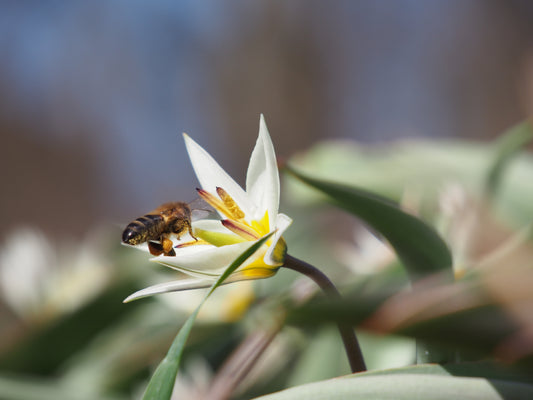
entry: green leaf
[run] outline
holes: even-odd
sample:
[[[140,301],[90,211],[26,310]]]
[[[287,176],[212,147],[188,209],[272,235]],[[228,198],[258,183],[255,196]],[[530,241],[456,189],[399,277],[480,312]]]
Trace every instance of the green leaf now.
[[[360,374],[352,375],[348,378],[317,382],[296,387],[258,398],[262,400],[283,400],[288,399],[327,400],[361,399],[368,400],[377,399],[404,400],[420,399],[445,400],[454,399],[485,400],[518,399],[533,398],[533,385],[515,381],[466,377],[456,377],[439,374],[421,374],[407,370],[406,372],[382,375],[366,374]]]
[[[334,204],[357,216],[385,237],[393,247],[404,264],[411,278],[415,280],[434,273],[444,271],[451,280],[452,275],[452,258],[449,249],[434,229],[421,220],[403,211],[392,201],[362,189],[342,184],[316,179],[299,172],[288,166],[287,171],[300,180],[327,195],[329,200]]]
[[[310,339],[305,345],[304,349],[298,359],[291,368],[287,386],[294,386],[315,381],[322,380],[349,373],[350,368],[346,358],[343,353],[343,345],[337,329],[334,326],[328,325],[319,330]]]
[[[495,144],[484,141],[456,140],[430,140],[411,139],[391,143],[366,145],[352,141],[330,141],[318,142],[309,149],[291,158],[288,163],[314,177],[357,186],[397,201],[403,198],[405,193],[414,190],[418,196],[420,214],[426,217],[433,217],[438,209],[436,205],[445,189],[458,184],[470,195],[477,198],[485,196],[488,170],[494,163],[497,151]],[[530,204],[533,196],[533,182],[531,176],[533,165],[533,155],[529,152],[521,152],[506,169],[493,206],[500,216],[516,227],[523,226],[523,221],[533,219],[533,209]],[[283,186],[284,198],[297,205],[296,212],[290,209],[290,215],[296,218],[299,212],[309,212],[305,208],[317,205],[322,199],[310,187],[292,179],[288,179]],[[290,246],[294,250],[294,243]]]
[[[273,231],[256,242],[238,257],[225,271],[212,286],[200,304],[187,320],[180,330],[169,349],[167,354],[154,373],[143,396],[143,400],[167,400],[171,397],[182,354],[188,337],[192,329],[192,327],[201,307],[213,292],[218,287],[240,266],[262,246],[273,234]]]
[[[114,396],[103,395],[80,387],[75,388],[58,379],[45,379],[22,375],[0,374],[0,399],[19,400],[93,400],[97,398],[101,400],[126,400],[125,396],[112,395]]]
[[[0,345],[0,370],[23,374],[36,375],[43,375],[52,373],[60,368],[62,364],[80,349],[84,348],[98,335],[112,324],[123,320],[138,309],[139,304],[125,310],[121,302],[126,295],[137,289],[136,282],[129,278],[115,282],[73,313],[66,313],[59,319],[48,321],[40,326],[36,324],[28,334],[16,335],[14,343],[7,346]]]
[[[497,154],[492,166],[489,171],[486,182],[486,191],[488,195],[493,196],[495,195],[500,185],[501,178],[506,168],[517,153],[527,144],[533,139],[533,127],[530,121],[525,121],[508,129],[498,141],[496,142]]]
[[[530,374],[517,370],[492,362],[467,362],[464,363],[440,365],[436,364],[430,364],[414,365],[397,368],[369,371],[362,374],[358,374],[357,377],[366,376],[386,375],[397,374],[423,374],[440,375],[464,377],[475,377],[496,380],[501,380],[526,383],[531,384],[532,380]],[[348,379],[356,377],[352,375],[345,375]]]
[[[473,280],[462,281],[439,287],[430,285],[422,290],[419,286],[408,292],[394,295],[390,291],[378,288],[371,294],[358,291],[345,292],[343,299],[335,300],[317,298],[289,312],[287,321],[298,325],[315,327],[326,323],[339,322],[361,327],[374,332],[396,334],[421,340],[432,345],[438,350],[457,349],[462,351],[464,356],[471,359],[495,355],[524,370],[533,371],[533,356],[526,346],[521,345],[516,333],[527,329],[526,319],[527,309],[521,314],[511,315],[508,310],[515,310],[525,301],[523,296],[512,302],[498,304],[496,298],[491,298],[483,284]],[[500,347],[505,343],[506,348]]]

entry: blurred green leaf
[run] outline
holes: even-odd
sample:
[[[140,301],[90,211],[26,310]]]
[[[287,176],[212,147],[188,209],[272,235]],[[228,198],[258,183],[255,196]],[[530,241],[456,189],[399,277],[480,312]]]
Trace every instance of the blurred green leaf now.
[[[434,229],[419,219],[401,210],[398,206],[388,199],[359,188],[313,178],[288,167],[287,171],[300,180],[327,195],[330,202],[360,218],[386,238],[402,260],[410,276],[413,281],[440,271],[446,273],[450,279],[453,275],[451,254],[446,245]]]
[[[377,335],[361,330],[357,330],[357,336],[361,346],[367,367],[369,371],[403,367],[414,364],[415,360],[416,342],[412,338],[396,335]]]
[[[137,309],[138,304],[131,308],[125,307],[122,302],[123,298],[137,288],[136,282],[130,279],[124,279],[109,286],[101,293],[74,313],[66,315],[62,318],[28,332],[21,332],[18,342],[0,354],[0,370],[28,374],[51,375],[78,350],[88,345],[96,335],[108,328],[112,323],[116,323],[124,319]]]
[[[429,285],[424,288],[414,287],[412,291],[395,294],[377,289],[373,294],[361,293],[345,293],[342,300],[315,299],[290,312],[288,322],[316,327],[317,325],[342,321],[375,332],[397,334],[425,341],[434,345],[439,349],[459,349],[464,351],[466,356],[476,357],[496,355],[500,358],[515,363],[521,368],[529,370],[533,369],[533,355],[530,351],[530,343],[526,342],[515,333],[528,331],[528,309],[523,307],[523,315],[516,313],[512,316],[508,311],[509,307],[526,304],[522,295],[516,298],[517,303],[498,304],[496,299],[491,297],[479,282],[461,282],[439,286]]]
[[[193,313],[186,321],[173,342],[167,354],[154,373],[144,394],[143,399],[150,400],[167,400],[171,397],[174,384],[185,345],[195,320],[199,312],[201,307],[213,292],[217,288],[240,266],[262,246],[273,234],[272,232],[259,240],[251,246],[236,259],[225,271],[212,286],[209,291]]]
[[[13,400],[95,400],[95,393],[88,393],[82,390],[78,387],[72,387],[64,384],[60,381],[56,380],[52,381],[25,376],[6,376],[0,376],[0,399]],[[104,400],[126,400],[126,397],[112,396],[106,396],[98,395],[97,399]]]
[[[500,185],[501,179],[505,169],[517,153],[527,144],[533,139],[533,127],[530,121],[525,121],[508,129],[495,143],[497,153],[494,162],[487,175],[486,190],[487,194],[491,196],[495,195]]]
[[[463,140],[416,140],[412,139],[377,145],[368,146],[352,141],[327,141],[318,143],[308,150],[291,158],[290,165],[297,166],[299,170],[313,177],[360,187],[399,202],[406,193],[414,194],[419,202],[420,214],[426,216],[434,216],[439,196],[443,189],[451,184],[458,184],[467,189],[469,193],[480,196],[486,193],[487,173],[494,164],[496,144]],[[517,226],[522,226],[524,220],[532,220],[533,212],[530,200],[533,196],[533,181],[531,177],[533,169],[533,155],[524,152],[515,156],[506,169],[505,177],[498,192],[497,200],[493,205],[498,213]],[[283,198],[300,209],[324,200],[307,186],[298,181],[291,179],[285,181],[283,187],[285,192]]]
[[[373,376],[380,375],[403,374],[407,373],[412,374],[426,374],[465,377],[476,377],[494,380],[501,380],[526,383],[531,385],[533,382],[531,376],[521,371],[490,362],[466,362],[468,363],[448,364],[444,365],[432,364],[426,364],[409,366],[398,368],[370,371],[358,376]],[[347,375],[346,378],[352,378],[352,375]]]
[[[179,329],[189,315],[165,307],[165,303],[154,299],[149,301],[137,302],[135,311],[128,313],[127,317],[112,324],[103,332],[97,335],[92,342],[77,351],[60,369],[62,380],[72,387],[90,387],[95,393],[115,393],[119,391],[130,391],[139,379],[147,379],[150,375],[150,368],[153,364],[153,359],[162,358]],[[174,317],[169,322],[169,313]]]
[[[346,374],[350,372],[350,368],[343,351],[342,341],[339,336],[338,330],[331,326],[326,326],[316,332],[305,345],[304,350],[295,364],[291,369],[288,384],[290,387],[310,382],[327,379]]]
[[[488,379],[476,377],[457,377],[446,375],[440,371],[433,374],[431,370],[417,370],[418,367],[407,367],[390,373],[379,374],[367,373],[356,374],[342,379],[336,379],[308,384],[288,389],[280,392],[257,398],[262,400],[307,399],[326,399],[330,400],[343,399],[362,399],[366,400],[379,399],[404,400],[421,399],[444,400],[455,399],[486,400],[517,399],[533,398],[533,385],[511,380],[495,379]]]

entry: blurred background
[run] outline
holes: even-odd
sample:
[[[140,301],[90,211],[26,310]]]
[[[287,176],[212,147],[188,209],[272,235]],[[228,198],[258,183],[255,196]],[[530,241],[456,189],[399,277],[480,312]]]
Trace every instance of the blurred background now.
[[[74,387],[82,399],[137,399],[179,327],[201,298],[175,295],[123,305],[122,300],[133,291],[170,276],[133,251],[119,246],[121,227],[167,200],[193,201],[197,184],[180,134],[185,131],[208,151],[238,182],[244,183],[246,167],[257,136],[260,112],[264,114],[279,158],[294,157],[315,173],[352,182],[400,201],[412,181],[431,194],[428,208],[434,223],[442,183],[451,176],[469,189],[481,187],[494,153],[485,145],[509,127],[533,114],[533,2],[526,0],[463,1],[459,0],[271,1],[93,1],[1,2],[0,9],[0,173],[2,183],[0,245],[0,389],[0,398],[13,388],[9,399],[71,399]],[[346,221],[345,214],[320,216],[302,206],[310,194],[286,191],[281,196],[296,200],[284,208],[296,220],[287,235],[290,252],[318,265],[331,261],[330,278],[340,281],[394,262],[394,255],[377,240],[353,234],[353,219],[347,222],[348,244],[342,249],[332,246],[330,233],[338,229],[337,221]],[[296,290],[281,272],[274,280],[241,287],[241,291],[221,290],[221,298],[199,323],[190,344],[193,356],[184,357],[192,378],[182,384],[201,388],[258,318],[253,311],[240,318],[252,301]],[[244,398],[295,384],[339,375],[348,371],[335,330],[318,330],[308,333],[289,327],[276,339],[272,355]],[[413,343],[410,339],[363,337],[363,349],[371,369],[413,363]],[[525,159],[501,199],[515,227],[531,219],[532,159]],[[494,241],[479,240],[475,251],[454,252],[455,260],[486,253],[508,236],[508,227],[495,229],[482,225],[478,231],[494,233]],[[461,189],[453,188],[451,197],[469,211],[482,207]],[[313,365],[333,365],[305,350],[317,348],[325,349],[335,368],[327,371],[308,371]],[[455,141],[451,146],[413,145],[427,139]],[[350,144],[326,144],[333,139],[354,141]],[[391,152],[375,153],[368,148],[380,148]],[[298,352],[298,361],[285,361]],[[453,218],[466,221],[458,212]],[[266,389],[262,382],[275,382]]]
[[[533,5],[527,0],[491,1],[338,1],[333,3],[301,1],[224,2],[164,1],[2,3],[0,14],[0,170],[3,189],[0,199],[3,225],[0,238],[19,225],[36,226],[55,238],[81,237],[88,227],[109,222],[122,224],[167,200],[193,200],[196,181],[186,155],[180,132],[186,132],[209,150],[230,173],[243,183],[245,168],[257,134],[259,114],[264,113],[279,156],[286,157],[324,138],[351,138],[366,142],[378,142],[411,137],[441,137],[490,138],[533,112]]]

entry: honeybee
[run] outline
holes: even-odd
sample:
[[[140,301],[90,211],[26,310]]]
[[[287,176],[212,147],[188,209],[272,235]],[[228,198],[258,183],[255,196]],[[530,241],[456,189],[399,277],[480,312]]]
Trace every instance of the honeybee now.
[[[135,220],[127,225],[122,235],[122,241],[127,244],[134,245],[147,242],[150,253],[155,256],[162,254],[166,256],[175,256],[172,240],[169,238],[171,234],[175,234],[179,238],[186,230],[196,240],[192,230],[191,219],[191,208],[187,203],[181,202],[170,202],[162,205],[151,212]]]

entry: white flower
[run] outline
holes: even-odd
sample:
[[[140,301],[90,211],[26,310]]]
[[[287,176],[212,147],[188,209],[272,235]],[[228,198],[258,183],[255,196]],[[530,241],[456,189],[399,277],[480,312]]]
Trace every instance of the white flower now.
[[[96,296],[103,290],[110,280],[111,269],[96,241],[90,235],[81,243],[70,243],[64,247],[57,247],[47,239],[43,233],[33,228],[19,228],[10,234],[0,248],[0,296],[20,318],[35,322],[59,317],[64,314],[72,312],[86,303]]]
[[[128,297],[125,302],[155,294],[210,286],[236,258],[263,236],[275,231],[271,239],[228,278],[226,283],[244,280],[271,277],[283,263],[286,252],[286,245],[282,235],[292,221],[288,216],[278,213],[280,190],[279,176],[274,149],[263,117],[261,114],[259,136],[251,156],[246,179],[246,190],[242,189],[219,165],[206,151],[187,135],[184,135],[187,150],[201,187],[198,192],[201,197],[217,210],[223,220],[199,220],[192,223],[194,235],[201,240],[194,241],[187,235],[179,241],[175,249],[176,255],[155,257],[150,260],[157,262],[193,277],[164,283],[145,288]]]

